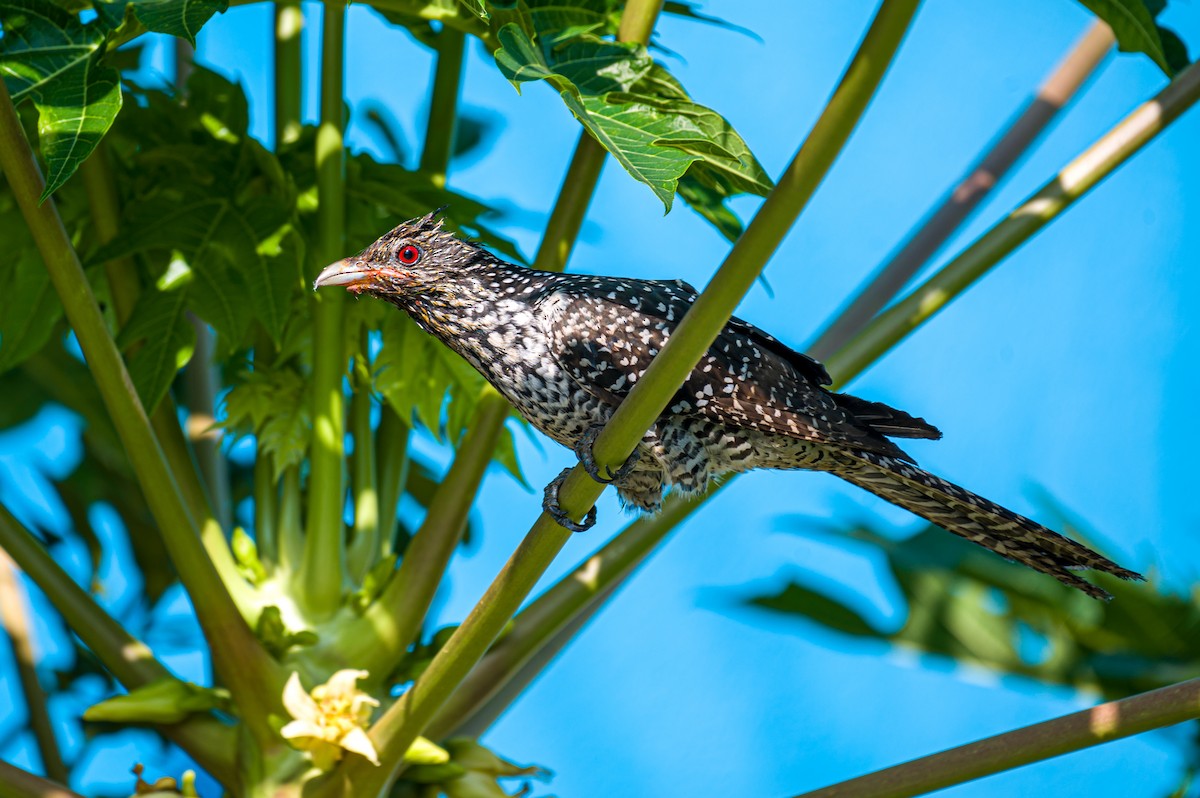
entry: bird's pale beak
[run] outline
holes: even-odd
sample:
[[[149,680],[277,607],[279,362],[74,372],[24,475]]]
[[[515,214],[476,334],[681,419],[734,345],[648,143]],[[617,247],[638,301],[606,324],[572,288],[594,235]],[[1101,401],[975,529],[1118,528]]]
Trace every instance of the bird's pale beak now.
[[[330,265],[323,269],[314,282],[313,289],[329,286],[342,286],[354,293],[373,290],[387,290],[389,277],[393,279],[402,276],[396,270],[386,267],[381,267],[364,260],[353,258],[346,258]]]

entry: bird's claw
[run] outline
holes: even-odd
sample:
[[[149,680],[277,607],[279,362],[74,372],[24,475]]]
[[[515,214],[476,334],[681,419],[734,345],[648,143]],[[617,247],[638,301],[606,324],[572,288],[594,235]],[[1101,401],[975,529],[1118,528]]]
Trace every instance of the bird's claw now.
[[[559,525],[572,532],[582,532],[588,530],[596,523],[597,515],[596,507],[592,506],[583,520],[579,522],[574,521],[560,506],[558,496],[560,488],[572,469],[566,468],[561,471],[559,475],[546,486],[542,505],[544,511],[552,517]]]
[[[603,484],[610,484],[621,480],[633,471],[640,458],[640,452],[636,448],[621,466],[615,472],[605,465],[604,470],[608,473],[607,477],[600,475],[600,467],[594,458],[593,448],[595,441],[602,430],[603,425],[593,425],[587,429],[574,445],[574,450],[581,464],[594,481]]]

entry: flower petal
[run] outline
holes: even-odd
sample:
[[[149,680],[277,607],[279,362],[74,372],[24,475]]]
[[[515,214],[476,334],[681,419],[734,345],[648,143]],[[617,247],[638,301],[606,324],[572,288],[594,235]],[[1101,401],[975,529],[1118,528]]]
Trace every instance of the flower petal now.
[[[363,729],[359,727],[354,727],[345,734],[339,742],[342,748],[365,757],[376,766],[380,764],[374,747],[370,739]]]
[[[319,723],[320,715],[320,710],[317,704],[309,694],[302,686],[297,672],[292,672],[284,688],[282,699],[285,708],[292,717],[301,720],[308,720]]]
[[[326,736],[318,725],[306,719],[297,719],[287,724],[281,729],[280,733],[283,738],[288,740],[298,747],[305,748],[304,741],[310,739],[322,739]]]
[[[326,697],[331,698],[344,696],[348,701],[358,692],[356,686],[357,681],[368,677],[369,673],[365,670],[343,669],[334,673],[324,685]]]

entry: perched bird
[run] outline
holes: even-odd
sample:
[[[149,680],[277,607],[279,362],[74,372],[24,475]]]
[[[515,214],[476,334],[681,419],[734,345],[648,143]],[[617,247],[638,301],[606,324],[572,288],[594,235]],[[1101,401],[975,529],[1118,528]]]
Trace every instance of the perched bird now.
[[[508,263],[442,229],[442,221],[432,214],[399,225],[359,254],[328,266],[313,287],[338,286],[386,300],[409,314],[419,326],[466,359],[539,431],[575,450],[595,480],[613,483],[625,505],[651,512],[658,509],[668,485],[687,493],[700,492],[714,476],[758,468],[807,469],[830,472],[973,542],[1101,599],[1108,594],[1072,572],[1090,567],[1132,580],[1141,578],[1081,544],[923,470],[889,438],[940,438],[940,432],[922,419],[882,404],[827,390],[831,381],[823,366],[743,320],[732,318],[621,470],[601,475],[591,455],[591,442],[664,345],[698,294],[688,283],[541,272]],[[544,506],[563,526],[580,531],[594,522],[594,509],[583,525],[572,521],[557,505],[557,489],[565,473],[547,488]]]

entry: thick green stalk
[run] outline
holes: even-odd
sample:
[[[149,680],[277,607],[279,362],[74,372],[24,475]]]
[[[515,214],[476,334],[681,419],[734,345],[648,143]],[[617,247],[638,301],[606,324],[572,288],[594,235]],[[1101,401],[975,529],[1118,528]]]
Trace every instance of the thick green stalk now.
[[[232,528],[232,511],[227,464],[221,449],[221,432],[215,428],[215,412],[219,381],[215,359],[214,333],[203,320],[190,313],[188,319],[195,331],[195,347],[193,356],[184,371],[183,383],[188,413],[186,424],[187,435],[209,499],[208,503],[215,515],[218,525],[224,529]]]
[[[313,434],[311,448],[307,522],[304,557],[297,594],[310,614],[318,619],[330,616],[341,604],[345,571],[343,516],[345,494],[343,469],[345,418],[342,380],[346,364],[344,345],[344,292],[312,292],[310,301],[314,303]],[[321,112],[316,144],[316,158],[319,204],[316,255],[321,265],[341,257],[344,246],[345,206],[344,183],[343,92],[345,5],[335,0],[326,0],[322,34]]]
[[[876,318],[827,362],[831,372],[845,375],[856,374],[906,337],[909,333],[934,315],[1002,259],[1030,238],[1154,138],[1200,98],[1200,67],[1194,64],[1181,73],[1155,98],[1139,107],[1068,165],[1046,185],[905,298]]]
[[[516,615],[512,630],[492,648],[455,691],[430,724],[426,736],[436,739],[457,735],[478,736],[490,726],[560,650],[643,562],[665,541],[666,537],[727,483],[711,486],[702,497],[672,496],[657,515],[640,517]]]
[[[56,782],[31,773],[8,763],[0,760],[0,798],[84,798],[79,794]]]
[[[34,735],[44,772],[52,780],[62,783],[68,782],[69,773],[63,760],[49,710],[46,694],[40,683],[37,670],[37,659],[33,643],[28,598],[21,586],[16,566],[0,548],[0,621],[9,639],[28,718],[28,724]]]
[[[221,524],[214,513],[191,450],[181,428],[174,400],[169,395],[164,397],[150,418],[153,431],[194,523],[198,526],[203,543],[220,575],[243,614],[249,615],[251,602],[248,588],[238,571]],[[89,208],[99,243],[107,243],[120,233],[119,210],[121,206],[104,142],[80,167],[88,199]],[[118,323],[123,325],[131,315],[140,293],[135,263],[129,257],[105,262],[105,271]]]
[[[407,548],[398,570],[389,581],[380,599],[371,606],[360,621],[347,629],[338,645],[339,654],[348,662],[383,677],[387,669],[417,636],[448,564],[465,528],[472,503],[466,498],[473,496],[495,451],[480,444],[479,438],[488,434],[491,427],[507,419],[509,404],[493,389],[487,388],[476,412],[476,424],[469,429],[447,474],[434,493],[424,521]]]
[[[614,468],[627,458],[720,331],[828,170],[874,93],[916,11],[919,0],[884,0],[865,38],[841,82],[803,146],[710,283],[686,315],[668,343],[618,409],[596,443],[597,461]],[[416,682],[373,726],[370,733],[384,765],[377,769],[350,761],[339,770],[366,795],[380,794],[401,770],[404,753],[487,650],[571,535],[543,512],[480,601]],[[577,465],[560,491],[560,505],[579,519],[604,490]]]
[[[214,668],[245,712],[258,739],[265,740],[273,736],[266,722],[268,711],[278,707],[280,691],[276,668],[243,619],[202,544],[127,371],[105,322],[52,199],[37,203],[45,185],[14,108],[6,86],[0,85],[0,167],[7,177],[102,396],[184,586],[188,590],[207,639],[220,642],[212,647]]]
[[[278,515],[279,559],[279,568],[289,573],[296,573],[303,561],[304,549],[304,539],[302,533],[302,496],[300,470],[298,465],[293,465],[286,468],[281,478],[280,503]]]
[[[274,93],[275,147],[277,152],[283,145],[296,141],[301,131],[303,74],[302,49],[302,33],[304,26],[304,15],[298,0],[280,0],[274,3]]]
[[[438,54],[431,97],[430,110],[419,169],[428,176],[437,187],[445,187],[449,163],[453,154],[458,111],[458,104],[465,49],[465,36],[462,32],[446,27],[436,38]]]
[[[381,408],[381,417],[376,433],[376,447],[378,464],[379,503],[380,523],[381,530],[379,556],[385,558],[393,552],[395,527],[399,503],[407,479],[409,464],[408,451],[411,429],[388,402],[384,402]]]
[[[297,0],[282,0],[273,4],[273,54],[274,148],[276,152],[299,137],[301,128],[303,75],[302,50],[303,12]],[[272,459],[260,451],[256,457],[254,469],[254,489],[255,537],[260,556],[266,562],[277,568],[281,563],[279,487],[276,483]],[[269,369],[275,360],[275,348],[266,331],[260,328],[256,332],[253,361],[255,369]]]
[[[983,200],[1003,179],[1006,174],[1035,143],[1046,128],[1069,102],[1112,49],[1114,40],[1111,28],[1097,19],[1039,88],[1020,114],[934,210],[921,223],[889,261],[877,271],[870,281],[834,319],[808,350],[812,356],[822,360],[841,347],[867,324],[941,248],[954,232],[964,224]]]
[[[1200,678],[1112,702],[948,750],[804,794],[797,798],[906,798],[930,792],[1061,755],[1200,717]]]
[[[571,161],[533,263],[534,268],[546,271],[563,271],[576,242],[600,176],[608,152],[585,131],[580,135]]]
[[[171,677],[170,671],[157,660],[145,644],[131,635],[78,586],[40,544],[4,507],[0,504],[0,546],[42,591],[67,624],[110,673],[129,690]],[[162,731],[186,750],[216,778],[226,785],[231,785],[234,771],[233,730],[213,720],[198,717],[186,723],[162,727]]]
[[[355,364],[354,379],[354,392],[351,400],[350,415],[354,446],[352,463],[353,473],[351,482],[354,507],[354,536],[348,550],[347,565],[351,580],[359,585],[377,560],[379,549],[379,495],[377,490],[375,442],[371,424],[372,397],[371,393],[370,367],[365,354],[368,349],[367,334],[364,328],[359,350],[363,353],[363,362]]]
[[[256,457],[253,472],[254,496],[254,536],[259,558],[272,570],[279,564],[279,537],[278,520],[279,506],[278,487],[275,483],[272,464],[268,455],[260,452]]]

